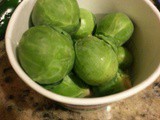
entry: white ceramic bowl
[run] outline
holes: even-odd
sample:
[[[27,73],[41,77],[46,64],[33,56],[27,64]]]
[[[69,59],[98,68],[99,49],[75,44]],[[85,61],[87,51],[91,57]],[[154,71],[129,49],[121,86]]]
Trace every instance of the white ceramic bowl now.
[[[131,18],[135,25],[135,31],[131,41],[132,41],[130,46],[134,54],[134,60],[135,64],[133,67],[133,71],[134,86],[130,89],[120,93],[108,96],[96,98],[71,98],[58,95],[47,90],[43,88],[39,85],[30,79],[30,78],[22,69],[19,64],[17,60],[16,53],[16,48],[20,40],[22,35],[29,27],[29,21],[31,12],[36,0],[24,0],[18,7],[13,14],[8,26],[5,39],[6,45],[6,50],[11,64],[14,69],[21,79],[32,88],[39,93],[51,99],[60,103],[66,104],[68,106],[75,108],[97,108],[116,101],[129,97],[144,89],[148,86],[153,83],[160,74],[160,14],[154,5],[148,0],[78,0],[79,6],[89,10],[96,14],[97,18],[101,18],[104,14],[112,12],[123,12],[127,14]]]

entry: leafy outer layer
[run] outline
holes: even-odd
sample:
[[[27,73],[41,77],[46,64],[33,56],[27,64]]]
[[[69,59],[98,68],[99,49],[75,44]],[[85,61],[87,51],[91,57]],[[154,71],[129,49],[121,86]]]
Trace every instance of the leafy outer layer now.
[[[92,87],[93,93],[95,96],[102,96],[114,94],[125,90],[131,88],[131,83],[129,75],[125,73],[120,70],[119,71],[116,76],[116,77],[111,80],[113,81],[110,81],[100,86],[94,87]]]
[[[118,47],[117,52],[117,56],[119,64],[119,66],[121,69],[125,69],[129,67],[129,65],[130,67],[133,61],[133,58],[131,53],[129,52],[127,48],[123,47]]]
[[[107,37],[111,37],[115,39],[116,40],[115,42],[116,46],[120,46],[124,44],[131,36],[133,34],[134,28],[132,21],[130,20],[128,16],[123,13],[109,13],[111,14],[107,14],[97,25],[96,34],[99,35],[103,35]]]
[[[85,9],[81,8],[80,11],[80,20],[81,20],[80,24],[80,28],[78,30],[73,36],[75,39],[78,39],[86,37],[90,35],[92,35],[93,29],[94,31],[95,23],[95,16],[89,11]]]
[[[70,72],[73,66],[74,62],[75,55],[72,41],[69,37],[62,34],[49,27],[43,26],[36,26],[38,27],[33,27],[24,33],[17,49],[17,53],[19,61],[22,67],[29,76],[35,81],[41,84],[51,84],[55,83],[59,81],[66,75]]]
[[[71,34],[75,32],[79,28],[80,22],[79,23],[80,12],[78,4],[76,0],[37,0],[37,1],[33,9],[32,16],[32,20],[34,25],[48,25],[54,27],[59,27],[67,32]]]
[[[113,79],[113,76],[114,78],[116,74],[118,69],[118,64],[117,57],[115,53],[110,46],[103,41],[98,39],[98,38],[91,36],[77,41],[75,45],[75,48],[76,56],[74,69],[77,74],[82,80],[88,84],[93,86],[97,86]]]
[[[60,84],[56,85],[48,85],[43,87],[53,92],[64,96],[73,97],[80,97],[78,98],[86,97],[90,95],[90,91],[88,86],[79,78],[78,78],[75,74],[71,73],[65,77],[64,78],[62,82]]]

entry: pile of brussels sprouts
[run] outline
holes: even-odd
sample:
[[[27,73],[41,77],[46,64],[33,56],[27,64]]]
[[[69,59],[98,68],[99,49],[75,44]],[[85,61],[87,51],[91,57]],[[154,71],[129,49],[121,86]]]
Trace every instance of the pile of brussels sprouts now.
[[[97,24],[96,21],[96,17],[89,11],[83,8],[79,8],[78,4],[76,0],[37,0],[32,12],[31,17],[33,25],[30,29],[25,32],[22,37],[17,48],[17,55],[21,66],[24,70],[30,77],[34,81],[41,85],[46,89],[53,92],[64,96],[75,97],[96,97],[108,95],[120,92],[127,89],[131,87],[130,75],[128,71],[131,66],[132,62],[132,56],[130,52],[123,46],[130,38],[134,30],[133,24],[129,17],[123,13],[109,13],[104,16]]]

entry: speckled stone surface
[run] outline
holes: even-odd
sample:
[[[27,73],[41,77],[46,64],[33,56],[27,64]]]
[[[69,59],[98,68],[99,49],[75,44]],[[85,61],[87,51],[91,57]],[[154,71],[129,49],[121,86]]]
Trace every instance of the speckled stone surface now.
[[[4,47],[4,41],[0,41],[0,120],[160,120],[160,78],[156,80],[153,84],[143,91],[129,98],[110,105],[106,108],[106,110],[87,112],[77,113],[79,112],[73,112],[66,109],[65,109],[53,101],[50,100],[42,96],[33,90],[24,83],[16,74],[9,63]]]

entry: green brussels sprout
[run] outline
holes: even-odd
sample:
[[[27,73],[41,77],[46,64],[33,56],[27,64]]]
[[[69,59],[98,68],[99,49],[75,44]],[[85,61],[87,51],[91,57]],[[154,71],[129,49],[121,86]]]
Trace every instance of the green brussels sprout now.
[[[129,75],[125,73],[120,70],[119,70],[115,78],[114,78],[110,81],[100,86],[98,86],[92,87],[92,89],[94,96],[100,97],[101,96],[109,95],[117,93],[125,90],[131,88],[132,84],[131,86],[130,76]]]
[[[86,37],[90,35],[92,35],[92,33],[94,29],[95,25],[95,16],[89,11],[85,9],[81,8],[80,11],[80,24],[81,22],[80,27],[78,30],[73,36],[73,38],[77,38],[75,39],[79,38],[83,38]]]
[[[37,1],[33,9],[32,14],[32,18],[33,24],[37,26],[38,25],[48,25],[52,27],[59,27],[69,33],[72,34],[78,30],[80,24],[79,20],[80,16],[80,12],[78,4],[76,0],[37,0]]]
[[[115,42],[116,46],[120,46],[124,44],[131,36],[134,30],[134,27],[132,22],[129,18],[128,16],[123,13],[111,13],[109,14],[108,14],[102,19],[100,21],[97,25],[96,33],[94,34],[99,35],[103,35],[107,37],[111,37],[115,39]]]
[[[50,27],[44,26],[35,26],[37,27],[33,27],[25,32],[23,35],[17,48],[17,56],[21,65],[24,70],[31,78],[32,79],[40,84],[52,84],[57,82],[64,78],[71,70],[73,66],[75,57],[74,46],[73,48],[73,43],[69,35],[64,34],[68,34],[63,31],[59,32]]]
[[[75,74],[71,73],[65,77],[64,78],[62,82],[60,84],[56,85],[48,85],[44,86],[44,88],[55,93],[65,96],[72,97],[79,97],[77,98],[88,97],[90,94],[90,90],[88,85],[87,85],[79,78],[75,75]]]
[[[127,68],[132,64],[133,58],[130,52],[124,47],[118,47],[117,52],[119,66],[122,70],[123,69]]]
[[[85,82],[90,85],[95,86],[101,85],[102,84],[113,79],[114,78],[116,74],[118,69],[118,65],[117,56],[110,46],[111,45],[106,44],[104,41],[92,36],[82,39],[78,40],[75,45],[75,52],[76,56],[74,70],[79,77]]]
[[[115,40],[115,39],[110,37],[106,37],[102,35],[97,35],[95,36],[109,44],[112,48],[117,55],[117,47],[114,42]]]

